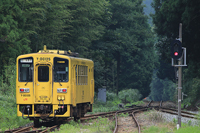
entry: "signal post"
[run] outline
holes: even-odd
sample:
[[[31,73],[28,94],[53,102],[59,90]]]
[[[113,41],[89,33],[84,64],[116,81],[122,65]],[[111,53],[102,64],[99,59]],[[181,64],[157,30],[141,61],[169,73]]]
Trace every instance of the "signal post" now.
[[[182,45],[182,25],[180,22],[179,29],[179,39],[175,40],[171,43],[171,50],[172,62],[172,66],[177,67],[178,67],[178,119],[177,130],[180,126],[181,128],[181,99],[182,95],[181,97],[182,81],[181,83],[182,79],[182,66],[187,66],[186,63],[186,48],[183,48]],[[178,60],[178,65],[174,64],[177,63],[176,60],[177,62]],[[184,61],[183,59],[184,57]],[[182,62],[183,61],[185,62]]]

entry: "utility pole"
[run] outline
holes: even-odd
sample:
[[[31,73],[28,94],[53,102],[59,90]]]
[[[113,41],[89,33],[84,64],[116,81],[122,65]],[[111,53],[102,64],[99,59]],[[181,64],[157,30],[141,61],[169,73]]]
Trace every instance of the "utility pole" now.
[[[176,127],[181,127],[181,96],[182,82],[181,83],[182,79],[182,66],[178,66],[178,126]],[[180,22],[179,29],[179,39],[182,44],[182,25]],[[179,65],[182,65],[182,58],[180,58],[178,62]]]
[[[181,128],[181,104],[182,92],[181,94],[182,88],[182,68],[183,66],[187,66],[186,63],[186,48],[182,47],[182,25],[180,22],[179,29],[179,39],[174,40],[171,44],[171,52],[172,62],[172,66],[177,67],[178,67],[178,89],[177,87],[178,91],[178,119],[177,130],[180,126]],[[174,64],[177,63],[176,60],[177,62],[178,60],[178,64]]]

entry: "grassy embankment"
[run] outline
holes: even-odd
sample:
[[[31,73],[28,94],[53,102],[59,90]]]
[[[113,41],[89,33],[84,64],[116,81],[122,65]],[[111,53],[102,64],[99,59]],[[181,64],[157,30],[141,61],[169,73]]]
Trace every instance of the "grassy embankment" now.
[[[162,114],[157,111],[153,110],[141,114],[143,115],[138,118],[143,120],[142,121],[145,123],[139,123],[142,124],[141,131],[143,133],[168,133],[166,132],[175,133],[199,133],[200,131],[200,121],[198,125],[193,126],[192,127],[191,122],[186,123],[182,123],[182,127],[177,130],[176,128],[177,120],[174,119],[173,121],[169,122],[166,121],[162,115]],[[99,118],[95,120],[91,120],[87,121],[84,123],[79,123],[81,122],[76,123],[73,121],[67,124],[62,125],[59,131],[54,131],[57,133],[57,132],[60,133],[71,132],[78,133],[80,132],[85,133],[102,132],[100,133],[114,132],[115,122],[114,116],[112,119],[104,118]],[[128,117],[128,115],[124,114],[126,115],[120,115],[120,117]],[[125,129],[124,129],[125,131],[127,130]]]
[[[176,128],[177,122],[178,121],[174,119],[173,121],[169,122],[167,122],[164,118],[158,111],[152,110],[142,114],[140,118],[146,121],[146,125],[144,124],[141,129],[142,133],[164,133],[168,132],[177,133],[184,133],[188,132],[192,133],[196,133],[200,132],[200,123],[199,121],[199,125],[192,126],[190,122],[186,123],[182,123],[182,127],[178,130]],[[114,118],[110,120],[107,119],[109,118],[100,118],[96,120],[90,120],[89,123],[83,124],[84,123],[68,124],[62,125],[60,131],[56,131],[60,133],[65,132],[86,132],[84,133],[93,132],[113,132],[115,125],[114,121],[115,122]],[[124,100],[119,97],[121,96],[117,96],[113,93],[109,93],[108,91],[107,97],[109,96],[108,100],[109,99],[106,103],[102,103],[95,100],[96,102],[94,103],[93,112],[91,113],[106,112],[112,111],[120,109],[116,106]],[[131,104],[140,105],[144,103],[142,101],[139,101],[135,102],[131,102],[127,105]],[[129,115],[121,115],[121,117],[126,117]],[[98,127],[103,127],[103,129],[102,129]],[[151,124],[148,123],[153,123]]]
[[[0,131],[4,131],[5,130],[14,128],[25,125],[26,124],[30,122],[29,120],[25,120],[20,117],[17,116],[16,96],[15,94],[16,94],[15,86],[16,84],[16,76],[15,67],[13,64],[12,66],[8,66],[4,72],[6,76],[5,77],[1,76],[0,79]]]
[[[142,132],[145,133],[164,133],[168,132],[173,133],[199,133],[200,131],[200,120],[198,124],[196,125],[191,125],[191,121],[190,121],[187,123],[182,123],[182,127],[177,130],[177,119],[173,119],[173,121],[169,122],[164,119],[163,114],[162,114],[159,112],[154,110],[150,110],[152,111],[145,112],[143,118],[148,121],[149,125],[146,125],[142,127]],[[199,117],[200,115],[200,114],[196,116]]]

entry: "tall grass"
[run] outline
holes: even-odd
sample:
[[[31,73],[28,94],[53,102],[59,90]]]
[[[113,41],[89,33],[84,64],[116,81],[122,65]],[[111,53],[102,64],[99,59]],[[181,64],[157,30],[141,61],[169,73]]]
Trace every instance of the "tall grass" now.
[[[182,127],[177,130],[176,129],[174,133],[200,133],[200,125],[192,126],[188,124],[182,123],[180,124],[183,126],[180,126]]]
[[[168,133],[166,132],[173,133],[200,133],[200,122],[199,125],[192,126],[191,121],[190,121],[187,123],[181,123],[182,127],[177,130],[176,126],[177,122],[177,119],[173,119],[173,121],[171,122],[166,122],[162,116],[158,111],[152,110],[154,111],[151,111],[147,112],[145,118],[152,122],[152,123],[156,123],[152,126],[147,127],[149,126],[147,126],[143,127],[143,128],[142,132],[145,133]]]
[[[4,71],[2,73],[5,75],[1,75],[0,78],[0,131],[3,131],[9,129],[15,128],[19,126],[25,125],[28,121],[29,120],[24,120],[20,117],[17,116],[16,96],[15,86],[16,84],[16,69],[14,64],[12,64],[10,65],[5,67]]]
[[[112,133],[114,129],[115,125],[115,121],[109,121],[108,118],[103,118],[99,117],[98,119],[88,121],[88,122],[83,123],[71,121],[71,122],[64,125],[61,125],[60,130],[58,131],[54,131],[57,133],[57,132],[60,133],[65,133],[67,132],[72,133],[70,132],[77,133]]]

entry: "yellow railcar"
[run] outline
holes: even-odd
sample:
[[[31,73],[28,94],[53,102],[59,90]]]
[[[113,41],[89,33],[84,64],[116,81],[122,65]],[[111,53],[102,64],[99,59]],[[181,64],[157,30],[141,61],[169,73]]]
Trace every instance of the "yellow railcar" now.
[[[92,106],[94,99],[94,65],[92,60],[82,58],[74,57],[74,53],[64,51],[56,50],[47,50],[45,45],[44,50],[40,50],[38,53],[34,53],[22,55],[18,56],[16,63],[17,68],[16,91],[17,115],[23,117],[24,119],[29,118],[30,120],[34,120],[34,124],[37,125],[39,124],[39,119],[48,120],[56,118],[62,118],[73,117],[77,119],[84,116],[85,113],[92,111]]]

